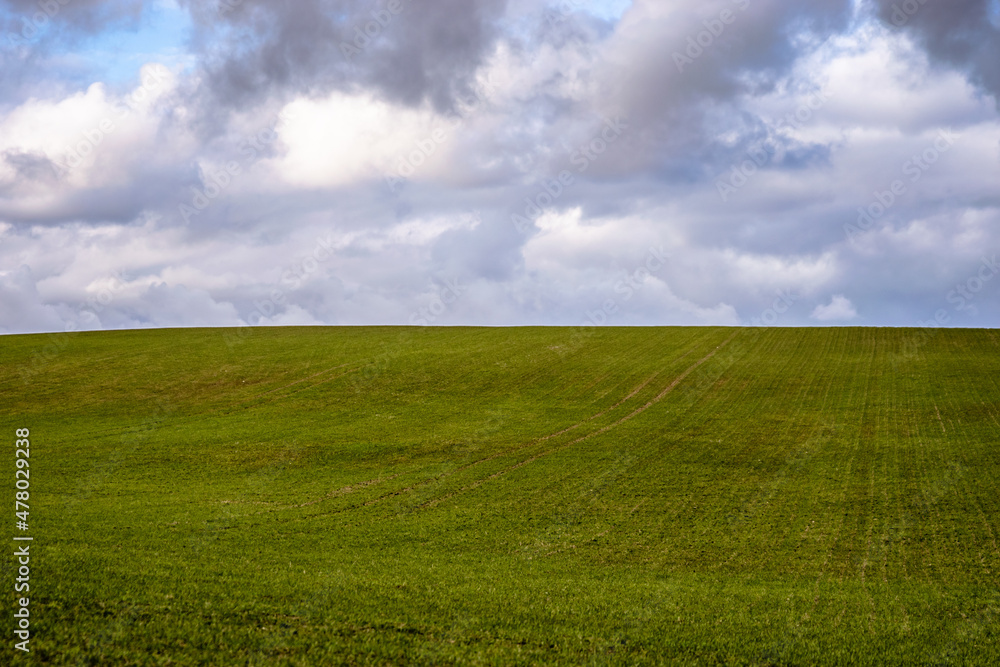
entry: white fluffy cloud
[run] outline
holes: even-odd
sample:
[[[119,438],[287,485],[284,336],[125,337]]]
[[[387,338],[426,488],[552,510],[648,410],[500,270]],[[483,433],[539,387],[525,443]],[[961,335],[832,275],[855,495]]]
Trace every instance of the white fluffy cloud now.
[[[829,304],[817,306],[812,312],[811,317],[821,322],[840,322],[849,321],[857,318],[858,314],[850,300],[842,295],[834,295]]]

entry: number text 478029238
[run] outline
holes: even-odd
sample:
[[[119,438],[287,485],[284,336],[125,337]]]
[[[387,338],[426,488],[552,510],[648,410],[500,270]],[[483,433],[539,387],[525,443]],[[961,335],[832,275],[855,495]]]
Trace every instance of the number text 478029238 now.
[[[14,629],[15,649],[30,653],[30,614],[29,609],[30,599],[27,595],[30,591],[30,542],[34,539],[27,535],[29,528],[30,449],[29,429],[16,429],[15,454],[15,526],[19,532],[14,536],[16,567],[15,590],[17,601],[14,617],[15,625]]]

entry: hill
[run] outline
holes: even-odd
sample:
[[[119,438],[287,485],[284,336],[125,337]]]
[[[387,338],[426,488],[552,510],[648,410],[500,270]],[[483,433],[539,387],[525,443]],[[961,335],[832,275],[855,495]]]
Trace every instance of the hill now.
[[[4,641],[0,661],[48,664],[654,664],[998,664],[1000,481],[1000,335],[990,330],[634,328],[364,328],[134,331],[0,338],[2,419],[13,455],[16,429],[30,429],[31,657]],[[2,564],[11,583],[18,567],[9,555]],[[9,462],[7,494],[14,495],[14,464]]]

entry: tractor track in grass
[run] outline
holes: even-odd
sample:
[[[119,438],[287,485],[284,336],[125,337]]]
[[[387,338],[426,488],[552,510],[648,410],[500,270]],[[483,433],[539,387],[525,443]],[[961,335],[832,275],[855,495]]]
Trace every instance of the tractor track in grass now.
[[[395,490],[356,506],[330,513],[335,514],[359,507],[369,507],[392,497],[427,486],[447,477],[484,463],[494,460],[502,456],[513,454],[531,446],[562,435],[590,422],[617,408],[637,394],[663,371],[657,371],[636,387],[625,397],[612,406],[582,421],[553,433],[533,439],[510,450],[504,450],[466,464],[441,474],[433,478],[410,486]],[[315,504],[324,499],[344,495],[335,493],[326,497],[306,504]],[[397,474],[377,481],[389,481],[401,475]],[[692,352],[688,351],[677,359],[682,359]],[[373,485],[368,483],[356,487],[369,486]],[[275,510],[288,508],[272,508]]]
[[[337,510],[303,518],[333,515],[364,507],[372,506],[390,498],[427,486],[447,477],[506,455],[511,455],[544,441],[560,436],[603,416],[630,400],[663,372],[658,370],[632,389],[628,394],[613,405],[579,422],[555,432],[528,441],[512,449],[501,451],[471,462],[427,480],[389,492],[360,504]],[[398,478],[404,473],[397,474],[348,485],[318,498],[297,504],[269,507],[262,511],[250,513],[246,516],[257,516],[311,506]],[[349,363],[339,365],[255,396],[246,400],[253,401],[265,396],[301,383],[305,381],[350,365]],[[367,364],[363,364],[347,372],[311,385],[298,391],[304,391],[364,368]],[[679,361],[693,353],[693,349],[685,352],[674,360]],[[219,411],[215,410],[210,413],[203,413],[195,418],[206,417]],[[279,398],[285,398],[297,392],[291,392]],[[230,414],[237,410],[233,410],[225,414]]]
[[[287,509],[300,508],[317,504],[326,500],[353,492],[360,489],[390,481],[400,476],[403,473],[398,473],[387,477],[383,477],[358,483],[350,484],[320,498],[302,503],[283,507],[273,509]]]
[[[581,421],[555,432],[531,440],[510,450],[500,451],[424,481],[386,493],[363,503],[332,512],[305,517],[326,516],[375,505],[393,497],[430,485],[444,478],[504,456],[514,455],[537,444],[559,437],[612,412],[631,400],[664,372],[661,368],[633,388],[613,405]],[[477,488],[486,482],[525,466],[545,456],[606,432],[637,416],[660,401],[695,370],[716,355],[718,351],[738,336],[738,331],[718,345],[714,350],[684,371],[655,397],[615,422],[583,436],[535,455],[439,498],[417,505],[414,509],[431,507],[458,494]],[[351,365],[343,363],[244,399],[237,405],[223,412],[224,408],[219,408],[193,416],[182,423],[187,424],[214,416],[228,415],[262,406],[314,388],[362,369],[367,364],[360,364],[344,372],[269,399],[265,398]],[[302,503],[269,508],[249,515],[253,516],[317,505],[327,500],[343,496],[396,479],[404,473],[391,475],[348,485],[322,496]],[[695,352],[693,347],[674,359],[675,363],[684,359]]]
[[[255,400],[280,390],[288,388],[324,374],[328,373],[333,370],[352,365],[348,362],[325,370],[295,381],[287,385],[266,391],[253,397],[248,400]],[[331,380],[327,379],[315,385],[311,385],[310,388]],[[363,365],[353,370],[357,370],[365,365]],[[290,395],[297,392],[291,392],[287,395]]]
[[[738,331],[725,340],[707,355],[690,366],[654,397],[645,404],[613,423],[571,441],[542,452],[457,490],[453,492],[418,505],[416,509],[433,507],[455,496],[475,489],[490,481],[534,462],[541,458],[607,432],[641,414],[660,401],[671,392],[692,373],[716,355],[720,350],[737,337]],[[638,390],[630,395],[634,396]]]
[[[250,513],[244,516],[257,516],[269,514],[276,512],[303,508],[318,504],[327,500],[349,494],[362,489],[378,485],[400,477],[404,473],[398,473],[391,475],[349,484],[318,498],[300,503],[281,505],[270,505],[264,510]],[[248,504],[244,501],[221,500],[220,504]],[[267,503],[255,502],[252,504],[265,504]]]
[[[633,398],[664,371],[660,368],[635,387],[624,397],[613,405],[581,421],[553,433],[533,439],[512,449],[501,451],[471,462],[427,480],[389,492],[360,504],[329,512],[302,518],[313,518],[317,516],[329,516],[379,504],[386,500],[420,488],[428,486],[444,478],[504,456],[515,454],[537,444],[565,434],[615,410]],[[477,482],[438,499],[417,505],[415,509],[431,506],[458,493],[474,489],[489,480],[523,466],[546,455],[582,441],[594,435],[598,435],[639,414],[658,402],[692,372],[710,359],[724,346],[737,336],[738,331],[721,343],[708,355],[687,369],[656,397],[617,422],[565,444],[546,451],[499,472],[482,479]],[[679,361],[691,355],[695,350],[689,349],[674,360]],[[400,475],[395,475],[380,481],[387,481]],[[264,514],[279,510],[276,508],[259,514]]]

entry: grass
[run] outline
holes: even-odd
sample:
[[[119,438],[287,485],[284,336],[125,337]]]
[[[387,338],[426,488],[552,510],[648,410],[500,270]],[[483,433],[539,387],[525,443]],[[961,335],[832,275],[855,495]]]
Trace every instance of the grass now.
[[[255,328],[248,337],[221,330],[175,330],[0,338],[0,414],[12,448],[15,428],[31,428],[32,654],[24,657],[8,638],[0,649],[2,664],[129,665],[264,664],[998,664],[1000,492],[1000,339],[995,331],[868,329]],[[3,563],[10,592],[16,566],[9,557]]]

